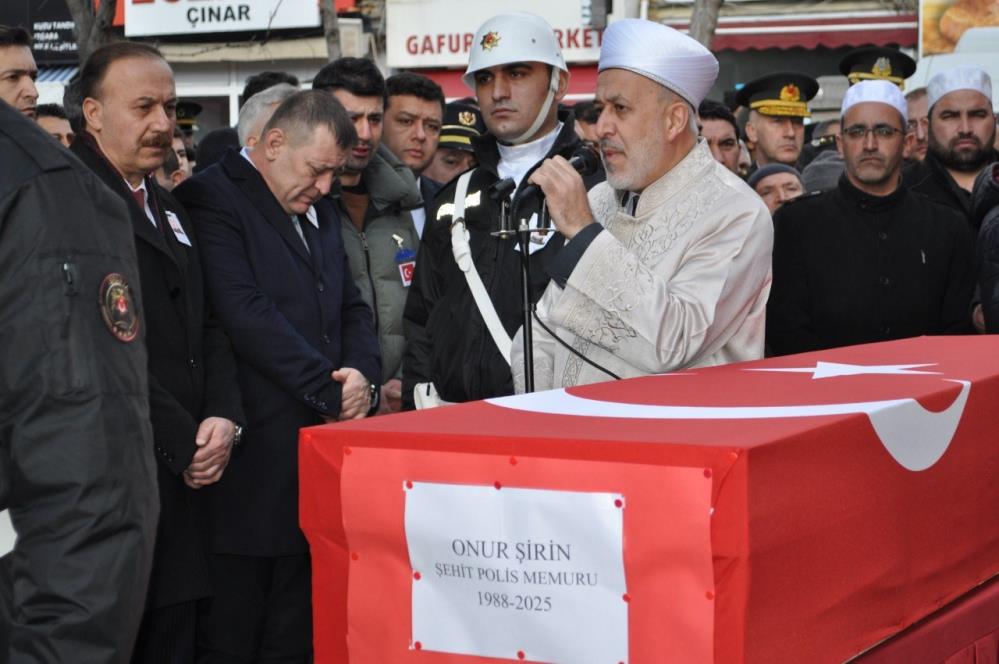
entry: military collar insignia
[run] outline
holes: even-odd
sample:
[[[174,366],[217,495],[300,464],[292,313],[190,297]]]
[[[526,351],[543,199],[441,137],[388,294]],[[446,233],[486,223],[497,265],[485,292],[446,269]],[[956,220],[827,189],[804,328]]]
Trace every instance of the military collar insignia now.
[[[131,288],[124,276],[118,273],[111,273],[106,276],[102,282],[99,291],[99,303],[102,317],[111,334],[124,343],[131,342],[138,336],[139,326],[139,319],[131,292]]]
[[[498,45],[501,39],[500,34],[496,31],[490,31],[483,36],[480,45],[483,50],[490,51]]]

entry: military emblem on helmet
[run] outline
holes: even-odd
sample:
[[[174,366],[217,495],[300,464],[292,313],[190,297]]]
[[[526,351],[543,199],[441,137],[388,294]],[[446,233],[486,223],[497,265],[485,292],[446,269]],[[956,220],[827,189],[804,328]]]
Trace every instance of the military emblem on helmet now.
[[[490,31],[483,36],[480,42],[481,49],[488,51],[496,47],[500,43],[501,38],[498,32],[494,31]]]

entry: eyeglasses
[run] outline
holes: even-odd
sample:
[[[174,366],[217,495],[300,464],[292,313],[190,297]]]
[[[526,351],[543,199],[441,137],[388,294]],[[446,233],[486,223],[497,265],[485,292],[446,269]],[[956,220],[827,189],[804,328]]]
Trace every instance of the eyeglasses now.
[[[889,125],[880,124],[873,127],[869,127],[861,125],[853,125],[842,130],[842,134],[848,139],[854,141],[864,140],[868,133],[873,133],[875,137],[880,140],[887,140],[892,138],[897,134],[904,134],[903,130]]]

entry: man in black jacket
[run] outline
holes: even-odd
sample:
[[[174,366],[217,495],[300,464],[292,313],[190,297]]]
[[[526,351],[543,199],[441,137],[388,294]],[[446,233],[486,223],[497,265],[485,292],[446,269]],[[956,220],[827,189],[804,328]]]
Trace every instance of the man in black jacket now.
[[[972,200],[971,193],[976,177],[987,165],[999,159],[993,145],[996,135],[996,124],[991,105],[991,79],[985,71],[975,66],[962,66],[940,72],[930,80],[927,87],[929,111],[928,150],[924,160],[906,172],[906,183],[912,189],[963,214],[975,233],[981,220],[972,218]]]
[[[0,100],[0,300],[0,317],[4,322],[0,336],[0,542],[3,555],[11,551],[6,536],[11,525],[18,538],[11,554],[0,559],[0,659],[1,663],[83,662],[123,664],[129,660],[142,612],[151,564],[158,506],[149,413],[138,269],[125,205],[88,170],[31,121]]]
[[[567,91],[569,74],[550,26],[539,17],[528,14],[501,14],[486,21],[477,31],[464,81],[475,90],[489,134],[472,141],[478,163],[467,187],[465,218],[472,260],[491,303],[477,303],[453,255],[451,225],[458,179],[442,189],[430,211],[404,316],[407,341],[403,380],[403,407],[413,409],[416,384],[432,383],[444,402],[462,402],[514,393],[509,356],[496,345],[481,312],[481,306],[493,306],[508,340],[522,324],[521,262],[516,239],[499,239],[490,234],[498,228],[500,204],[489,195],[491,186],[509,177],[516,186],[513,199],[526,187],[529,174],[544,160],[558,154],[568,159],[581,145],[571,113],[558,116],[558,103]],[[545,269],[564,245],[564,236],[554,233],[532,240],[530,294],[535,301],[546,287],[550,279]],[[535,197],[519,208],[520,215],[535,225],[541,199]],[[588,188],[602,179],[602,174],[586,178]]]
[[[310,662],[311,653],[311,604],[309,548],[298,524],[298,429],[328,421],[363,418],[376,409],[381,369],[373,317],[351,277],[335,204],[325,196],[357,137],[345,109],[330,94],[313,89],[290,96],[275,111],[253,150],[230,151],[221,162],[185,182],[175,191],[192,215],[201,242],[211,297],[219,317],[233,341],[248,419],[246,441],[221,482],[206,489],[209,556],[216,591],[209,610],[201,618],[200,662]]]
[[[135,652],[135,662],[191,662],[194,655],[196,601],[211,594],[208,573],[195,516],[195,489],[216,482],[224,470],[243,418],[233,358],[227,337],[209,315],[196,240],[183,208],[149,176],[160,165],[172,141],[176,100],[172,72],[160,53],[148,45],[120,42],[99,48],[89,57],[81,72],[80,83],[86,129],[70,148],[128,207],[139,266],[149,364],[150,412],[161,505],[161,513],[146,613]]]
[[[968,226],[957,212],[911,192],[899,181],[904,142],[914,138],[906,133],[906,103],[900,90],[890,82],[870,79],[851,87],[844,98],[839,143],[846,167],[837,189],[793,200],[776,211],[772,287],[767,310],[767,343],[772,353],[779,355],[930,334],[958,334],[970,332],[970,302],[973,285],[972,240]]]

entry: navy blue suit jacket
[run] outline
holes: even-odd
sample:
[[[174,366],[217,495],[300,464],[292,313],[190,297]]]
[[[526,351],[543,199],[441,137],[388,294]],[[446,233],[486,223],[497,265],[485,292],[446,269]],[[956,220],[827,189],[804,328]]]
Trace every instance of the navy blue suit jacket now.
[[[242,442],[219,483],[202,489],[207,505],[209,550],[215,553],[267,556],[290,555],[308,550],[298,525],[297,440],[299,428],[322,423],[324,417],[335,417],[340,411],[341,386],[330,375],[341,367],[354,367],[377,385],[380,378],[379,348],[372,315],[351,277],[335,207],[326,198],[316,203],[318,229],[302,216],[301,225],[312,249],[310,253],[255,166],[232,150],[220,162],[182,184],[175,192],[186,208],[198,232],[210,299],[235,351],[247,425]]]

